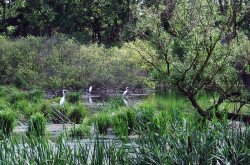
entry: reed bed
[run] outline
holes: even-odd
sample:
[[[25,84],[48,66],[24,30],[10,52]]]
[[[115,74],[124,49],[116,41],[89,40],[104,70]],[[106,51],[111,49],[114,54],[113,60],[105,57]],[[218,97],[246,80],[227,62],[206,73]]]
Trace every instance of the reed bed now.
[[[209,120],[201,118],[191,107],[189,102],[183,98],[175,95],[168,96],[164,98],[156,95],[148,98],[147,100],[132,107],[126,107],[121,100],[121,98],[111,100],[108,104],[104,105],[98,113],[89,115],[85,109],[78,101],[73,105],[64,105],[62,112],[69,107],[75,106],[76,110],[68,108],[74,112],[73,119],[78,114],[82,114],[80,126],[63,133],[56,139],[52,140],[48,135],[41,131],[41,136],[29,136],[26,134],[18,136],[11,132],[14,121],[12,119],[9,125],[9,133],[4,133],[5,129],[1,129],[0,144],[0,165],[30,164],[35,165],[66,165],[87,164],[91,165],[110,164],[116,164],[127,165],[136,164],[141,165],[154,164],[158,165],[167,164],[219,164],[249,164],[250,160],[250,129],[249,125],[242,122],[235,122],[225,119],[219,120],[215,118]],[[11,111],[16,112],[29,112],[30,104],[37,104],[33,111],[24,117],[33,116],[33,123],[44,123],[45,120],[53,110],[49,108],[49,101],[42,99],[40,92],[35,91],[32,93],[19,93],[11,88],[14,92],[6,97],[1,96],[0,102],[3,103],[0,107],[2,113]],[[5,128],[7,122],[10,117],[3,116],[2,124]],[[199,100],[205,104],[211,97],[204,96]],[[31,94],[38,97],[30,102],[27,101]],[[43,112],[40,117],[34,117],[35,111]],[[1,93],[9,93],[5,88],[0,88]],[[45,130],[45,124],[40,129]],[[11,119],[16,117],[11,114]]]
[[[87,139],[70,138],[66,135],[61,137],[55,141],[51,141],[47,138],[28,138],[24,136],[21,138],[16,138],[9,136],[2,139],[0,143],[0,164],[12,165],[13,164],[42,164],[46,165],[72,164],[159,164],[248,164],[250,161],[250,127],[244,123],[238,122],[232,122],[227,120],[219,121],[215,119],[210,121],[199,118],[196,114],[178,110],[171,110],[167,111],[162,111],[147,121],[143,120],[138,122],[145,122],[142,128],[141,123],[137,126],[135,131],[137,136],[128,136],[126,141],[123,137],[108,138],[96,132]]]

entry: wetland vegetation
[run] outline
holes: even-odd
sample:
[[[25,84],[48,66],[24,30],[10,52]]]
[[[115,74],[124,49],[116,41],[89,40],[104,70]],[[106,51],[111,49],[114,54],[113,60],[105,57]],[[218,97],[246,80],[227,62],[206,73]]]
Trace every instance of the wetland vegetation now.
[[[61,0],[50,1],[46,0],[1,0],[0,6],[0,165],[25,164],[42,164],[46,165],[81,164],[140,164],[185,164],[249,164],[250,160],[250,13],[250,2],[239,0],[218,0],[213,1],[203,0],[192,1],[184,0],[141,0],[137,1],[131,0],[95,0],[91,1]],[[62,90],[66,92],[62,99]]]

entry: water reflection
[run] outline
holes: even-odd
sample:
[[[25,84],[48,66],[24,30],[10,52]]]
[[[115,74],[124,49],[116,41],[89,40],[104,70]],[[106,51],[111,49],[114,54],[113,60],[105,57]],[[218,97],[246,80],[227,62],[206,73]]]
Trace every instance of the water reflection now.
[[[126,106],[128,106],[128,101],[124,98],[123,97],[123,101]]]
[[[149,94],[137,94],[131,95],[124,97],[119,96],[121,95],[95,95],[87,94],[83,96],[83,100],[86,105],[90,107],[102,105],[109,102],[110,100],[115,99],[121,99],[123,102],[125,106],[131,106],[137,103],[142,101],[147,98],[148,98]]]
[[[93,101],[91,97],[88,97],[88,102],[91,104],[93,104]]]

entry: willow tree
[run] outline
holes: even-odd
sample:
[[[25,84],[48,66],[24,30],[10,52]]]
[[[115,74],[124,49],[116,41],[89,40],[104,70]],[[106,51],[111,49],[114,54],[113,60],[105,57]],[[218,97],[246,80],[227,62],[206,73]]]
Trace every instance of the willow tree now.
[[[241,120],[245,122],[250,122],[250,115],[246,113],[241,112],[242,109],[249,109],[250,104],[249,77],[250,79],[249,70],[250,42],[246,32],[242,27],[250,19],[246,19],[249,12],[249,8],[247,2],[237,1],[227,1],[223,4],[219,1],[198,0],[194,1],[190,0],[164,0],[161,5],[157,6],[145,7],[143,2],[139,7],[137,27],[135,32],[144,40],[150,43],[158,53],[152,54],[142,55],[149,65],[164,78],[167,83],[176,88],[186,97],[189,99],[193,106],[201,116],[208,118],[216,117],[221,119],[225,113],[228,119],[237,120]],[[214,99],[209,103],[212,105],[203,106],[199,103],[198,98],[199,94],[207,90],[214,95]],[[227,104],[235,103],[235,108],[232,110],[225,110],[221,105]],[[140,51],[139,46],[136,50]]]

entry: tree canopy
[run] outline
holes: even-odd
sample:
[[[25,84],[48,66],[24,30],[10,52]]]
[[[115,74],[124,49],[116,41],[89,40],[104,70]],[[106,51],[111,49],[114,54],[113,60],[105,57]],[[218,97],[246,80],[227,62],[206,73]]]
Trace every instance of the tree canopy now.
[[[243,107],[249,107],[250,99],[250,2],[245,0],[159,0],[155,1],[149,0],[51,0],[2,0],[0,5],[0,33],[10,37],[21,37],[30,35],[51,37],[56,34],[61,33],[71,36],[83,42],[92,42],[102,44],[111,45],[118,42],[124,46],[128,47],[141,56],[150,70],[151,77],[158,82],[158,87],[164,86],[168,90],[175,89],[188,98],[200,115],[204,117],[210,118],[214,115],[221,119],[224,108],[222,105],[226,102],[235,103],[237,107],[234,112],[226,112],[228,118],[250,122],[250,118],[249,114],[241,113]],[[202,92],[210,92],[214,97],[210,105],[201,106],[197,99]],[[123,44],[125,42],[133,42],[133,44]]]

